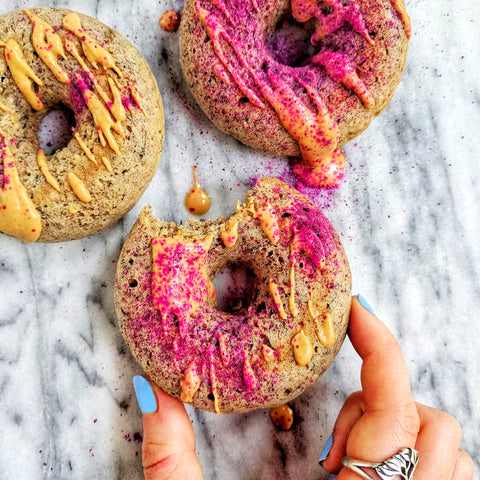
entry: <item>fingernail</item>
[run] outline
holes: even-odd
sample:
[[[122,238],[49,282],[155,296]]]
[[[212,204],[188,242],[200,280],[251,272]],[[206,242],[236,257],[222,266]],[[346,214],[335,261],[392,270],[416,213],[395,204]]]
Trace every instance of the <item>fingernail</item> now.
[[[332,474],[328,479],[329,480],[336,478],[338,476],[336,474]]]
[[[357,297],[358,300],[363,307],[367,310],[374,315],[375,315],[375,313],[372,308],[361,294],[358,294]]]
[[[142,376],[138,375],[133,377],[133,383],[134,389],[139,407],[142,413],[150,413],[156,411],[157,407],[155,396],[151,387],[148,381]]]
[[[331,434],[327,440],[325,446],[324,446],[319,458],[319,463],[321,464],[327,457],[331,449],[333,442],[333,434]]]

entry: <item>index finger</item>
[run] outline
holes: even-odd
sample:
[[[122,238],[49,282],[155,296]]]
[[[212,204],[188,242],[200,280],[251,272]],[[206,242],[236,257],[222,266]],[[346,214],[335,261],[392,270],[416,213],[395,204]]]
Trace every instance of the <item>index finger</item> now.
[[[352,300],[349,331],[349,336],[353,346],[362,359],[361,379],[366,412],[401,411],[415,406],[411,391],[407,367],[399,345],[395,338],[385,325],[374,315],[361,305],[357,297]]]

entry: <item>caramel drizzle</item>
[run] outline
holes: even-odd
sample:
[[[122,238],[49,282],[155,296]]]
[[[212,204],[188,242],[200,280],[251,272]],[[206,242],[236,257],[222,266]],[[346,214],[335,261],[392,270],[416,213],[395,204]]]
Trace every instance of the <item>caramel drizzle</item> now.
[[[78,133],[79,132],[74,132],[74,137],[77,142],[89,160],[91,160],[94,164],[98,164],[95,156],[82,139]]]
[[[36,209],[27,190],[22,183],[19,177],[14,157],[7,143],[3,133],[0,129],[0,156],[3,163],[3,179],[4,185],[0,189],[0,231],[9,235],[14,236],[26,242],[34,242],[40,237],[42,226],[40,213]]]
[[[275,350],[264,344],[262,346],[262,355],[264,360],[267,364],[272,362],[275,358],[277,356],[277,352]]]
[[[200,386],[201,382],[201,378],[198,374],[197,368],[192,361],[186,369],[184,373],[184,377],[181,381],[181,387],[182,391],[179,399],[183,402],[191,402],[195,394],[198,390]]]
[[[209,347],[208,352],[209,361],[210,365],[210,379],[212,391],[214,398],[214,409],[217,414],[220,413],[218,389],[217,388],[217,381],[213,359],[213,354],[212,349],[213,348]]]
[[[312,112],[297,96],[285,80],[268,68],[267,75],[272,84],[274,89],[266,85],[262,88],[262,92],[276,112],[282,124],[299,144],[303,162],[313,166],[321,166],[329,163],[333,154],[337,148],[340,137],[340,132],[337,124],[331,117],[328,110],[320,96],[307,84],[297,79],[300,84],[306,91],[316,109],[316,113]]]
[[[224,225],[222,230],[220,233],[220,237],[225,247],[229,248],[233,247],[236,243],[238,236],[238,224],[237,220],[229,219]]]
[[[58,57],[66,58],[61,38],[55,31],[52,26],[33,13],[27,7],[22,10],[29,18],[33,25],[32,38],[32,43],[39,56],[60,82],[67,84],[71,81],[68,75],[58,62]]]
[[[114,117],[118,122],[123,122],[126,118],[126,112],[122,102],[122,99],[120,91],[115,83],[111,77],[107,79],[113,98],[113,102],[108,103],[110,110]]]
[[[287,319],[287,315],[283,306],[283,305],[278,288],[278,287],[271,277],[269,280],[269,290],[271,294],[273,299],[279,315],[283,320]]]
[[[111,101],[109,97],[105,91],[98,82],[96,78],[93,74],[80,55],[74,44],[69,40],[65,37],[65,46],[67,50],[76,60],[80,65],[82,69],[87,75],[90,80],[94,86],[97,92],[103,100],[107,105],[111,103]]]
[[[245,349],[243,352],[243,357],[244,361],[243,366],[243,377],[245,385],[250,389],[254,389],[256,386],[257,382],[254,371],[251,365],[250,361],[248,357],[248,353]]]
[[[227,10],[225,5],[224,0],[211,0],[212,4],[216,6],[223,14],[227,19],[230,22],[232,22],[231,16],[229,11]]]
[[[361,34],[372,46],[375,43],[369,34],[359,7],[355,4],[344,6],[340,0],[324,0],[325,3],[335,10],[327,16],[324,14],[320,5],[316,2],[309,0],[291,0],[292,14],[296,21],[304,23],[313,18],[318,19],[319,23],[316,30],[312,36],[311,40],[314,45],[318,44],[322,39],[338,30],[345,22],[349,22],[357,33]]]
[[[261,108],[265,107],[264,103],[254,91],[246,85],[244,81],[227,59],[224,51],[221,45],[221,37],[228,43],[230,47],[235,53],[239,61],[249,72],[251,69],[233,43],[231,38],[223,28],[211,18],[209,12],[200,5],[199,0],[195,0],[195,7],[199,18],[204,25],[211,40],[216,55],[227,70],[241,91],[250,101],[254,105]]]
[[[220,354],[224,366],[228,366],[230,362],[230,356],[228,353],[227,349],[225,336],[223,334],[219,334],[218,338],[219,342],[219,346]]]
[[[94,68],[97,69],[99,64],[106,69],[111,69],[115,71],[120,78],[124,75],[116,65],[111,54],[104,48],[100,44],[97,40],[90,35],[87,31],[83,29],[79,15],[75,13],[69,13],[63,19],[62,24],[65,29],[71,32],[80,40],[83,51],[87,59]]]
[[[407,38],[411,38],[412,31],[410,18],[407,12],[406,7],[403,0],[391,0],[391,3],[394,9],[399,15],[401,21],[404,27]]]
[[[304,330],[302,328],[299,333],[292,338],[292,344],[294,356],[296,363],[300,366],[306,366],[312,358],[313,354],[313,348],[311,343],[309,339],[305,334]]]
[[[75,173],[71,172],[67,174],[67,179],[70,186],[75,194],[82,202],[87,203],[91,202],[92,198],[87,188],[81,179],[75,174]]]
[[[108,158],[104,156],[102,156],[102,161],[105,166],[107,170],[107,171],[111,173],[113,170],[112,166]]]
[[[60,193],[61,191],[59,183],[55,177],[50,173],[46,157],[42,148],[37,151],[37,157],[36,157],[39,168],[45,179],[56,191]]]
[[[218,63],[214,66],[214,70],[217,77],[218,78],[226,84],[231,86],[232,80],[231,75],[229,74],[222,64]]]
[[[1,101],[0,102],[0,110],[4,112],[9,112],[9,110],[7,106]]]
[[[312,62],[317,63],[324,66],[329,76],[334,80],[343,84],[348,89],[352,89],[362,102],[367,109],[371,109],[375,105],[375,101],[372,95],[366,87],[363,81],[359,78],[353,65],[346,55],[338,52],[323,51],[311,58]]]
[[[118,155],[120,155],[120,150],[113,134],[112,129],[122,137],[126,136],[121,125],[118,121],[115,121],[109,111],[91,89],[85,88],[82,92],[87,106],[93,117],[94,123],[97,127],[98,133],[102,146],[106,146],[107,142],[111,149]]]
[[[290,262],[289,279],[290,292],[289,301],[289,310],[294,318],[298,313],[295,302],[295,289],[296,285],[295,278],[295,266],[296,260],[295,255],[290,245],[290,251],[289,264]]]
[[[27,101],[33,109],[38,111],[43,109],[43,104],[33,87],[33,83],[36,83],[40,88],[44,85],[42,81],[35,73],[32,69],[26,62],[19,44],[14,39],[10,39],[5,43],[0,41],[0,46],[5,48],[4,52],[7,65],[17,86]]]
[[[335,341],[335,334],[334,327],[332,319],[330,312],[328,312],[322,316],[321,324],[319,326],[318,317],[320,316],[315,310],[312,302],[310,298],[307,303],[307,309],[311,319],[315,321],[316,327],[316,332],[320,342],[325,348],[331,347]]]
[[[256,12],[257,13],[259,13],[259,7],[256,0],[250,0],[253,8]]]
[[[138,91],[134,89],[134,88],[130,86],[129,88],[131,96],[138,107],[147,120],[148,116],[143,105],[142,99]]]
[[[280,240],[280,233],[277,216],[276,216],[270,203],[266,202],[262,207],[256,209],[255,217],[259,219],[261,228],[267,237],[273,245],[277,245]]]

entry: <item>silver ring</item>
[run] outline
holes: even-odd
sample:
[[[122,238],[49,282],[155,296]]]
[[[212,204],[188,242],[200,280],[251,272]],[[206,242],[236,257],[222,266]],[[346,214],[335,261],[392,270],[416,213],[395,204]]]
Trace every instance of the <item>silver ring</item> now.
[[[383,462],[379,463],[375,463],[354,459],[350,457],[345,457],[341,460],[343,466],[352,470],[366,480],[376,480],[366,473],[362,468],[372,468],[382,480],[391,480],[397,477],[397,476],[404,480],[412,480],[414,472],[418,462],[418,451],[412,448],[406,448]]]

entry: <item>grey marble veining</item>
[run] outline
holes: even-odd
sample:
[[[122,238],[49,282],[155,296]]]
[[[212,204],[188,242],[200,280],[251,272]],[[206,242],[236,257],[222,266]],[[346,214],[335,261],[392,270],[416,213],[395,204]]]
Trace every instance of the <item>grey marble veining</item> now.
[[[165,106],[166,141],[158,172],[138,205],[120,222],[103,233],[87,239],[55,245],[26,245],[1,234],[0,240],[0,479],[141,479],[141,418],[131,389],[131,377],[139,371],[117,331],[112,296],[115,263],[123,241],[142,206],[151,203],[157,216],[178,221],[188,218],[182,200],[191,183],[191,164],[197,164],[200,180],[213,199],[208,218],[229,214],[255,177],[275,174],[294,184],[285,160],[254,152],[216,130],[196,106],[184,82],[178,60],[177,34],[162,32],[157,20],[166,9],[181,10],[182,1],[44,1],[44,5],[63,6],[94,16],[127,36],[147,59],[159,83]],[[361,292],[399,339],[408,363],[416,400],[444,409],[458,418],[464,429],[463,447],[474,457],[479,477],[480,427],[480,241],[480,2],[411,0],[407,3],[414,27],[405,74],[388,109],[363,134],[345,147],[348,165],[345,179],[338,190],[320,193],[307,189],[341,234],[351,264],[355,292]],[[275,431],[265,410],[246,415],[220,416],[188,409],[197,435],[197,446],[206,479],[326,479],[316,460],[346,396],[359,388],[360,361],[347,340],[333,365],[320,381],[292,403],[298,420],[292,432]],[[1,0],[0,14],[33,3]]]

